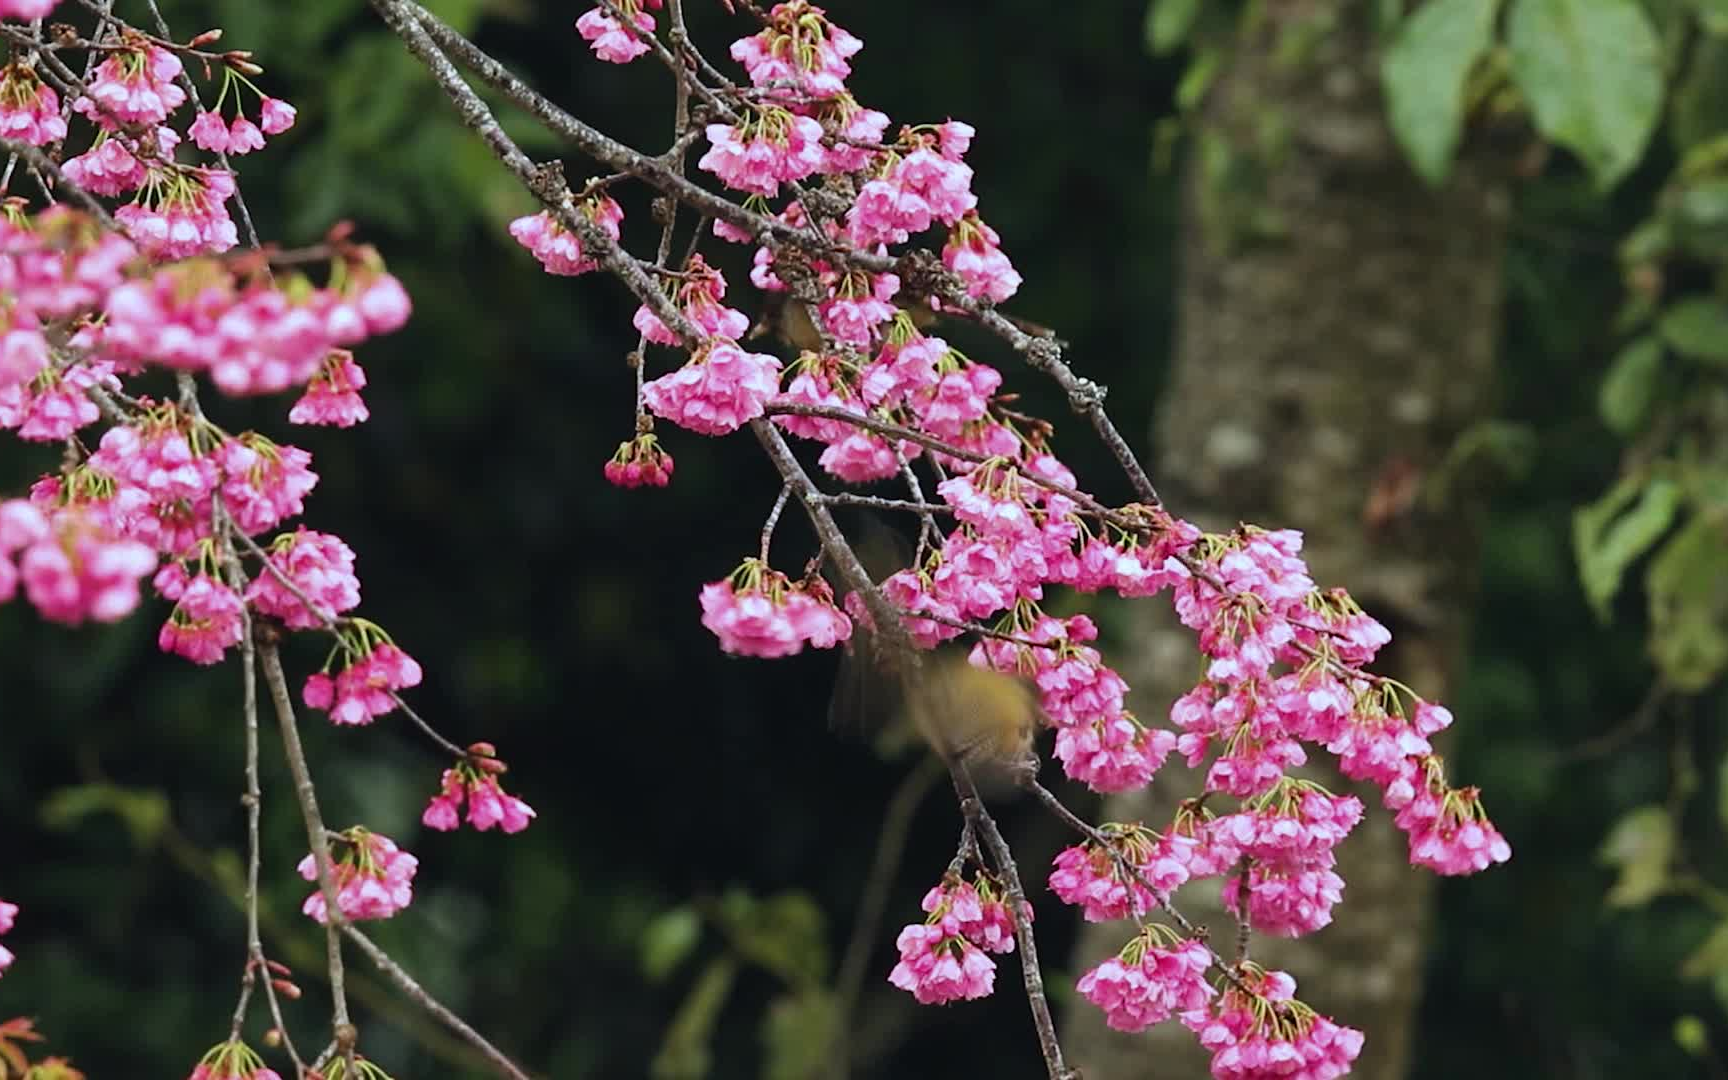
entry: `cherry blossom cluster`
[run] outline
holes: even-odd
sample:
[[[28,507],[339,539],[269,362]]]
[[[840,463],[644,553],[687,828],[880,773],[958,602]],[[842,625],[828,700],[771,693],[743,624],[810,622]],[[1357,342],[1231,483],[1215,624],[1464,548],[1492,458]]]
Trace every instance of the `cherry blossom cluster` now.
[[[302,694],[306,706],[328,712],[331,722],[340,725],[366,725],[398,708],[397,692],[419,685],[423,675],[422,666],[391,640],[382,628],[366,620],[354,618],[336,632],[336,643],[324,669],[307,677]],[[329,674],[334,666],[337,674]]]
[[[468,823],[478,831],[486,831],[498,825],[504,833],[515,833],[524,830],[537,814],[526,802],[503,791],[499,777],[506,767],[491,744],[482,742],[470,745],[466,755],[442,774],[440,791],[430,801],[422,816],[422,824],[441,831],[450,831],[459,827],[461,810],[466,802]]]
[[[188,1080],[282,1080],[279,1073],[265,1065],[260,1056],[242,1041],[236,1038],[213,1046],[202,1056],[189,1075]]]
[[[627,63],[649,51],[643,35],[653,34],[657,21],[644,9],[659,9],[663,0],[619,0],[615,7],[626,17],[623,23],[600,6],[583,14],[576,22],[576,29],[589,44],[598,58],[613,63]]]
[[[17,904],[0,900],[0,935],[10,932],[13,927],[17,913],[19,909]],[[0,976],[11,966],[15,958],[14,954],[4,946],[0,946]]]
[[[776,657],[794,654],[807,644],[827,649],[851,638],[852,622],[834,603],[831,589],[821,577],[812,575],[795,584],[757,558],[746,559],[728,578],[705,585],[701,592],[702,624],[718,636],[722,649],[737,655]]]
[[[577,276],[598,268],[598,261],[584,254],[580,237],[568,230],[548,210],[514,219],[509,226],[510,235],[531,252],[547,273],[564,276]],[[615,242],[620,238],[623,209],[602,191],[577,200],[577,211]]]
[[[338,908],[344,918],[357,921],[389,918],[409,905],[412,899],[412,883],[418,864],[416,857],[400,849],[392,839],[358,826],[354,826],[340,833],[332,834],[325,858],[336,892]],[[328,910],[322,890],[317,888],[302,904],[302,912],[322,924],[328,922]],[[298,874],[308,881],[318,881],[318,868],[311,853],[297,865]]]
[[[889,982],[911,993],[922,1004],[942,1004],[953,1000],[982,998],[993,991],[996,964],[985,953],[1009,953],[1015,949],[1014,918],[1001,885],[982,873],[970,884],[951,874],[926,894],[921,906],[929,915],[923,923],[907,925],[896,939],[901,958],[890,973]],[[1031,907],[1024,908],[1030,920]]]
[[[606,463],[603,472],[606,479],[617,486],[628,488],[647,486],[665,487],[671,483],[675,465],[673,456],[662,448],[656,436],[649,433],[621,443],[611,460]]]
[[[1293,1080],[1326,1080],[1347,1074],[1364,1045],[1364,1034],[1319,1015],[1295,997],[1296,981],[1285,972],[1264,970],[1246,963],[1236,984],[1225,990],[1214,1007],[1180,1013],[1181,1022],[1196,1033],[1202,1046],[1212,1052],[1211,1071],[1220,1080],[1257,1080],[1284,1076]]]
[[[1212,965],[1212,955],[1203,942],[1182,938],[1163,924],[1149,924],[1118,953],[1084,974],[1076,985],[1081,995],[1104,1012],[1109,1028],[1136,1033],[1173,1016],[1204,1010],[1215,992],[1205,978]]]

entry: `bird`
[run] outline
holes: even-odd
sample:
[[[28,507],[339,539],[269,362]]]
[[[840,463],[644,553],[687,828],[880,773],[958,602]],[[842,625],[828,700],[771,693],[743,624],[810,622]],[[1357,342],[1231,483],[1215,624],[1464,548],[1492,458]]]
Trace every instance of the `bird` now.
[[[1034,741],[1044,719],[1035,686],[1017,674],[974,666],[964,649],[949,647],[925,654],[900,635],[881,634],[859,623],[842,657],[829,707],[830,727],[842,732],[887,733],[890,743],[917,736],[947,763],[963,765],[977,780],[1012,779],[1015,773],[1037,767]],[[854,549],[871,579],[878,582],[910,563],[909,546],[901,535],[875,519],[868,518]]]

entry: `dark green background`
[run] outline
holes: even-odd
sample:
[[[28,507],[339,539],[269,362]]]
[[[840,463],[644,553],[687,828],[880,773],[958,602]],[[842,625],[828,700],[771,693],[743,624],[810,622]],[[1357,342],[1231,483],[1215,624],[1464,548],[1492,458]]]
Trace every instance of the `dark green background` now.
[[[697,621],[696,591],[750,554],[778,482],[752,441],[664,433],[678,470],[669,491],[622,492],[603,482],[599,467],[630,429],[630,298],[612,280],[548,278],[502,230],[529,202],[442,109],[436,89],[358,2],[307,0],[293,4],[166,4],[181,35],[219,23],[268,68],[260,85],[300,106],[297,128],[243,163],[242,184],[266,236],[304,244],[344,216],[382,250],[417,302],[407,330],[363,347],[373,421],[350,432],[288,428],[285,400],[206,403],[232,429],[252,425],[312,450],[321,479],[305,521],[344,536],[359,554],[366,616],[388,627],[428,671],[414,701],[451,738],[495,741],[540,819],[522,836],[428,833],[417,819],[445,761],[398,718],[336,732],[314,716],[305,729],[330,825],[365,822],[422,858],[413,907],[375,933],[428,987],[524,1061],[552,1077],[642,1076],[693,976],[722,946],[712,930],[668,979],[644,976],[640,937],[657,913],[726,888],[808,891],[827,916],[831,957],[843,948],[882,807],[910,765],[834,739],[821,723],[834,657],[820,653],[773,663],[725,660]],[[1618,812],[1668,791],[1668,740],[1660,731],[1610,757],[1560,764],[1565,748],[1622,722],[1648,683],[1635,602],[1604,630],[1580,600],[1568,540],[1570,508],[1605,488],[1618,463],[1592,407],[1618,287],[1611,244],[1649,199],[1653,172],[1604,202],[1562,167],[1523,188],[1510,262],[1500,413],[1539,437],[1528,472],[1497,487],[1452,773],[1480,786],[1517,855],[1509,866],[1443,887],[1419,1042],[1419,1077],[1685,1075],[1668,1032],[1683,1011],[1717,1017],[1707,993],[1673,974],[1709,923],[1678,900],[1629,916],[1605,911],[1595,849]],[[0,894],[25,906],[8,944],[20,957],[0,986],[0,1016],[26,1011],[95,1078],[179,1076],[226,1031],[244,947],[241,913],[210,875],[233,872],[243,838],[238,665],[207,672],[157,654],[153,637],[167,607],[154,600],[124,626],[66,632],[16,604],[0,610]],[[836,19],[865,39],[852,86],[898,122],[969,120],[981,207],[1027,280],[1012,310],[1059,328],[1081,373],[1107,383],[1117,422],[1144,446],[1170,334],[1176,183],[1150,167],[1152,126],[1168,113],[1178,65],[1146,56],[1137,8],[1013,1],[988,8],[884,0],[832,5]],[[650,59],[623,69],[595,62],[570,26],[582,6],[477,3],[434,5],[579,115],[649,151],[669,136],[668,79]],[[907,1013],[909,1035],[880,1076],[1041,1074],[1011,962],[991,1002]],[[308,995],[291,1014],[304,1049],[327,1022],[317,928],[297,913],[304,835],[267,727],[265,869],[271,954],[294,962]],[[872,967],[872,988],[893,961],[892,936],[952,852],[956,812],[935,795],[921,809]],[[1043,387],[985,342],[954,335],[1059,424],[1058,451],[1107,498],[1125,496],[1105,457]],[[426,1030],[360,1005],[365,1048],[398,1077],[482,1075],[424,1045]],[[750,970],[722,1013],[714,1076],[758,1076],[760,1018],[778,980]],[[1044,898],[1038,926],[1054,984],[1071,985],[1073,913]],[[1003,813],[1033,879],[1061,837],[1021,805]],[[130,790],[129,813],[84,812],[58,788],[109,783]],[[56,462],[56,450],[0,447],[8,492]],[[717,4],[693,2],[697,33],[715,57],[731,36]],[[626,198],[625,241],[647,251],[655,235],[640,195]],[[775,549],[782,567],[802,565],[809,533],[790,516]],[[325,647],[309,639],[286,649],[296,685]],[[1715,745],[1719,701],[1696,704],[1704,745]]]

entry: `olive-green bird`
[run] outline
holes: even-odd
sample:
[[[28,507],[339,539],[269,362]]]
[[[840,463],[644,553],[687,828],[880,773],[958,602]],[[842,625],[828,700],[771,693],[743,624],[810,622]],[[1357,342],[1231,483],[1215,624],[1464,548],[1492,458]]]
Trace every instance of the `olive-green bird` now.
[[[976,779],[984,781],[1036,766],[1033,742],[1043,718],[1034,686],[1016,675],[974,667],[959,648],[925,653],[856,624],[838,673],[829,713],[831,727],[868,733],[886,728],[890,735],[915,733],[946,761],[963,763]],[[903,537],[874,519],[869,519],[854,550],[874,582],[879,582],[910,562],[910,549]]]

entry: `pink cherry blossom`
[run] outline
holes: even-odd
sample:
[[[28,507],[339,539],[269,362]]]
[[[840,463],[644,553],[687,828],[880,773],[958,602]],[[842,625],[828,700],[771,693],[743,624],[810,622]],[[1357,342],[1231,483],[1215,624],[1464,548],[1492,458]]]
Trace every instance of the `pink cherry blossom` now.
[[[318,475],[310,470],[311,455],[300,448],[277,444],[260,434],[248,432],[224,443],[217,455],[225,477],[221,487],[225,508],[239,528],[250,536],[272,528],[303,511],[304,498],[318,482]]]
[[[180,58],[170,51],[148,43],[136,43],[131,47],[113,52],[96,68],[83,96],[74,101],[73,109],[107,130],[113,130],[117,121],[127,124],[152,126],[161,123],[186,100],[185,92],[175,81],[183,70]]]
[[[33,146],[42,146],[65,139],[68,126],[60,113],[60,100],[54,89],[43,82],[32,67],[16,61],[7,65],[0,74],[0,136]]]
[[[725,277],[719,270],[709,267],[699,254],[692,257],[678,282],[674,300],[684,316],[706,337],[739,340],[745,336],[750,324],[748,317],[741,312],[721,304],[727,288]],[[669,345],[681,345],[681,339],[645,304],[638,307],[632,323],[650,342]]]
[[[157,642],[162,651],[178,654],[200,665],[211,665],[220,661],[226,649],[240,642],[245,624],[242,598],[224,583],[202,573],[176,589],[180,594],[171,616],[161,627]]]
[[[894,476],[899,470],[899,460],[891,443],[879,436],[864,432],[855,431],[826,448],[820,456],[819,463],[825,471],[849,483],[861,484]]]
[[[618,6],[629,18],[630,29],[599,6],[586,12],[576,22],[576,28],[584,40],[588,41],[596,56],[604,61],[620,64],[627,63],[650,51],[650,46],[642,39],[655,31],[656,22],[653,16],[638,10],[636,0],[621,0]],[[647,6],[658,7],[658,0],[648,0]]]
[[[28,20],[45,17],[57,6],[60,0],[0,0],[0,17]]]
[[[1204,1008],[1215,992],[1204,978],[1212,963],[1210,952],[1201,941],[1189,940],[1162,946],[1153,943],[1174,935],[1156,925],[1136,936],[1117,956],[1109,958],[1082,976],[1075,987],[1081,995],[1105,1012],[1108,1027],[1123,1032],[1139,1032],[1174,1015]]]
[[[675,466],[673,456],[662,448],[653,434],[649,433],[621,443],[613,456],[603,467],[603,473],[608,481],[619,487],[632,488],[646,486],[665,487],[671,482]]]
[[[443,771],[439,793],[432,798],[422,816],[422,824],[446,832],[458,827],[460,810],[466,801],[468,823],[480,832],[496,826],[509,835],[522,831],[537,814],[525,801],[503,792],[499,779],[503,766],[497,759],[490,744],[477,743],[469,748],[470,757],[459,760],[454,767]]]
[[[747,352],[731,341],[720,339],[704,344],[683,367],[643,385],[643,402],[657,416],[700,434],[723,435],[762,415],[767,402],[777,393],[780,362],[772,355]]]
[[[1211,1072],[1219,1080],[1259,1080],[1277,1077],[1299,1080],[1326,1080],[1348,1074],[1364,1043],[1362,1032],[1338,1025],[1294,998],[1295,980],[1283,972],[1262,972],[1250,966],[1240,977],[1247,990],[1230,985],[1219,999],[1216,1009],[1195,1010],[1181,1014],[1182,1023],[1196,1033],[1202,1046],[1212,1053]]]
[[[702,624],[718,636],[722,650],[737,655],[772,657],[792,655],[808,644],[826,649],[850,638],[852,621],[834,605],[831,593],[818,577],[794,586],[786,577],[754,558],[748,559],[726,579],[706,584],[701,591]]]
[[[1089,844],[1068,847],[1058,854],[1048,881],[1051,891],[1064,903],[1081,906],[1083,918],[1090,923],[1140,917],[1149,913],[1158,905],[1154,895],[1137,879],[1124,873],[1110,853]]]
[[[548,210],[513,220],[509,227],[510,234],[533,254],[548,273],[567,276],[579,275],[597,268],[600,263],[585,255],[578,235],[569,231]],[[615,242],[619,237],[623,211],[608,195],[600,194],[578,204],[578,210]]]
[[[0,389],[31,381],[51,363],[48,345],[40,330],[34,327],[15,327],[0,334]]]
[[[264,147],[266,141],[262,130],[252,121],[242,114],[237,114],[229,125],[228,154],[243,155]]]
[[[913,994],[920,1004],[943,1004],[956,1000],[970,1000],[987,996],[993,991],[995,965],[985,953],[965,938],[946,931],[941,924],[906,925],[897,938],[900,959],[888,977],[890,983]]]
[[[224,153],[230,149],[231,143],[229,128],[220,115],[212,111],[200,111],[186,132],[199,147],[212,153]]]
[[[14,429],[22,439],[39,442],[62,442],[75,431],[100,419],[100,410],[88,396],[88,391],[96,387],[108,388],[117,385],[111,363],[94,362],[76,364],[64,369],[42,368],[31,381],[0,385],[0,429]]]
[[[338,908],[343,918],[356,921],[388,918],[409,905],[412,899],[412,882],[418,863],[416,857],[402,850],[389,838],[355,825],[333,838],[327,857],[335,888]],[[322,924],[328,923],[328,908],[320,888],[306,898],[301,911]],[[318,867],[310,853],[297,866],[298,873],[307,881],[318,880]]]
[[[27,599],[45,618],[71,626],[85,621],[116,622],[130,614],[141,600],[139,581],[156,569],[156,557],[145,544],[117,537],[99,513],[85,506],[67,505],[47,513],[22,499],[0,503],[0,565],[7,565],[8,556],[16,556],[16,578],[10,571],[0,571],[0,598],[6,597],[22,582]]]
[[[367,383],[365,372],[347,349],[335,349],[328,354],[308,383],[304,394],[291,409],[288,415],[289,422],[298,424],[332,426],[346,428],[369,419],[370,413],[359,392]]]
[[[717,176],[724,184],[736,190],[768,196],[777,195],[781,183],[799,181],[818,171],[825,164],[821,125],[811,117],[800,116],[774,106],[765,106],[736,126],[716,123],[705,128],[710,148],[698,162],[698,167]]]
[[[0,900],[0,934],[7,933],[13,928],[15,917],[19,909],[17,904]],[[0,975],[4,973],[11,965],[15,958],[13,953],[4,946],[0,946]]]
[[[791,0],[775,5],[769,12],[767,27],[755,35],[734,41],[729,54],[748,71],[752,84],[760,88],[779,86],[817,98],[839,95],[851,70],[848,60],[863,47],[859,38],[828,20],[823,9],[803,0]]]
[[[334,678],[323,671],[308,677],[302,693],[303,700],[310,707],[328,712],[332,723],[340,725],[364,725],[397,709],[395,692],[419,685],[424,674],[418,662],[394,644],[370,640],[375,634],[361,641],[349,642],[344,638],[349,661]]]
[[[900,279],[892,273],[873,275],[855,272],[845,275],[837,285],[833,294],[817,306],[823,326],[835,340],[864,349],[870,348],[880,334],[883,325],[895,317],[896,309],[890,301],[900,288]]]
[[[355,555],[348,545],[336,536],[302,528],[282,535],[269,546],[269,569],[261,570],[248,586],[245,598],[259,612],[282,620],[287,627],[298,629],[317,628],[360,603],[360,583],[354,573]],[[280,579],[287,578],[318,610],[309,612],[304,602]]]
[[[968,295],[1000,304],[1016,293],[1023,279],[1002,251],[998,234],[968,209],[957,221],[942,252],[943,264],[965,282]]]

